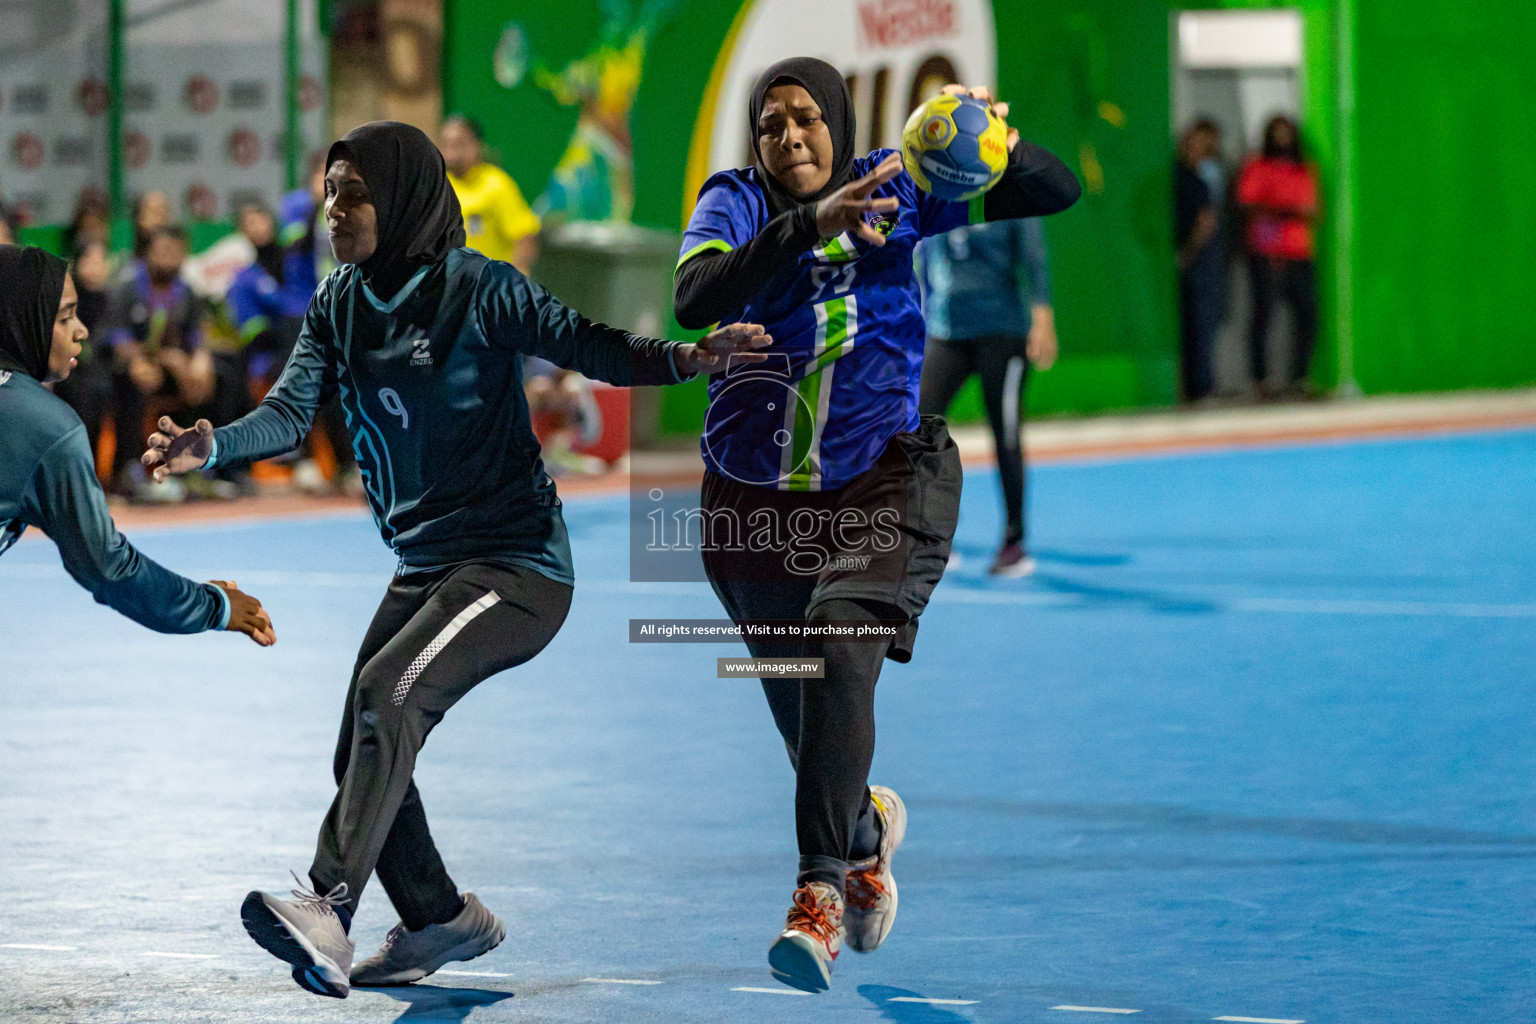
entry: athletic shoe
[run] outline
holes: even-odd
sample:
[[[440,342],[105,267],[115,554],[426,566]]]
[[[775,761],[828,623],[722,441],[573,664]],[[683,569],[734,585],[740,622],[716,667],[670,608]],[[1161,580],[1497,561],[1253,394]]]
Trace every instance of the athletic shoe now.
[[[488,911],[473,893],[463,893],[464,907],[451,922],[429,925],[419,931],[408,930],[402,922],[391,929],[378,952],[353,966],[350,973],[351,984],[358,986],[383,986],[408,984],[423,979],[451,961],[475,959],[493,949],[505,938],[505,927],[502,921]]]
[[[774,978],[796,989],[816,993],[829,989],[832,966],[842,946],[843,897],[830,885],[822,882],[810,882],[797,889],[793,895],[793,904],[787,916],[785,929],[770,948],[769,961]]]
[[[870,794],[881,824],[881,839],[875,856],[850,865],[845,890],[846,910],[844,920],[845,938],[849,948],[858,953],[871,953],[883,943],[895,920],[898,900],[897,888],[891,869],[892,856],[904,839],[907,817],[903,801],[892,789],[882,786],[871,786]]]
[[[1004,578],[1019,578],[1033,574],[1037,568],[1037,563],[1033,558],[1029,557],[1018,542],[1007,542],[1001,546],[989,571],[989,575]]]
[[[350,991],[348,976],[355,948],[335,908],[345,903],[347,887],[342,882],[323,897],[303,886],[294,876],[298,887],[290,891],[294,900],[282,899],[271,893],[253,891],[246,897],[240,913],[246,930],[257,944],[293,966],[292,977],[302,988],[320,995],[344,999]]]

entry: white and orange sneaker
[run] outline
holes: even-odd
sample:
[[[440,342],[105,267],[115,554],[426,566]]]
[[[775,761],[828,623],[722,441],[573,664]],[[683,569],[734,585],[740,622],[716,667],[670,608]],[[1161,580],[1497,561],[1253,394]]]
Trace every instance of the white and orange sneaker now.
[[[881,837],[876,856],[851,864],[846,880],[844,929],[848,947],[858,953],[871,953],[883,943],[896,918],[898,892],[891,869],[892,855],[904,840],[908,814],[900,797],[887,786],[871,786],[870,795],[881,823]]]
[[[834,887],[824,882],[810,882],[797,889],[793,895],[793,904],[787,916],[785,929],[770,948],[769,961],[774,978],[794,988],[811,993],[826,991],[830,986],[832,966],[841,948],[844,900]]]

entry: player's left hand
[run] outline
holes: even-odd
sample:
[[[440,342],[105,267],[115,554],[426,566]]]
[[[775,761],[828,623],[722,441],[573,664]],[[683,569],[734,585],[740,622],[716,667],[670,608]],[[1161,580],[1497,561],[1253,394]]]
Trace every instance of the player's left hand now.
[[[946,94],[965,95],[987,102],[991,110],[1006,125],[1006,120],[1010,107],[1006,102],[993,102],[989,90],[985,87],[965,87],[958,84],[951,84],[943,87],[942,92]],[[1018,130],[1010,127],[1007,130],[1007,147],[1010,152],[1014,149],[1019,139]]]
[[[761,325],[746,323],[734,323],[717,329],[696,343],[680,345],[674,349],[675,360],[679,373],[686,376],[698,373],[713,373],[725,371],[732,366],[765,361],[767,354],[757,351],[774,343],[772,337],[766,333]]]

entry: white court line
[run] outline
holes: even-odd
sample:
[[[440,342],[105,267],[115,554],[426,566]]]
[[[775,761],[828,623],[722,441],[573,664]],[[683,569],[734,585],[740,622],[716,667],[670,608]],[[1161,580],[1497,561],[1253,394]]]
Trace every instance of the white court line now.
[[[474,977],[491,977],[498,978],[511,977],[512,975],[505,973],[446,970],[439,969],[435,974],[455,976]]]
[[[210,959],[217,958],[218,954],[183,953],[172,952],[144,951],[142,955],[167,958],[186,959]]]
[[[1237,1022],[1241,1024],[1305,1024],[1305,1019],[1282,1019],[1239,1016],[1220,1016],[1211,1018],[1216,1021]]]
[[[581,980],[588,983],[634,985],[651,986],[663,984],[660,980],[625,979],[589,977]]]
[[[798,996],[809,996],[811,993],[785,988],[738,987],[733,987],[730,991],[768,994]]]
[[[1138,1009],[1115,1008],[1067,1005],[1060,1005],[1049,1008],[1055,1010],[1128,1015],[1142,1012]]]
[[[902,997],[892,997],[889,1002],[913,1003],[939,1005],[975,1005],[977,1000],[948,999],[904,996]]]
[[[0,944],[0,948],[23,949],[53,951],[75,951],[78,947],[56,945],[21,943],[6,943]]]

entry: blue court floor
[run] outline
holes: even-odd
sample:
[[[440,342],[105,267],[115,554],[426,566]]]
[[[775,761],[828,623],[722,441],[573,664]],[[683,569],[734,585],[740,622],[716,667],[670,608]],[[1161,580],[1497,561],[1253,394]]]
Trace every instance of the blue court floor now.
[[[830,994],[795,996],[769,979],[764,956],[786,908],[795,869],[791,772],[756,684],[715,679],[715,657],[744,652],[730,645],[628,645],[628,617],[719,617],[707,586],[625,583],[626,498],[574,498],[566,504],[581,583],[565,630],[536,661],[481,685],[432,734],[417,775],[449,871],[508,921],[508,940],[492,954],[414,987],[360,992],[341,1002],[307,995],[242,932],[237,907],[249,888],[285,889],[290,867],[303,874],[331,791],[330,758],[352,656],[393,564],[365,515],[134,531],[144,552],[198,578],[232,577],[268,603],[280,640],[270,651],[233,636],[159,637],[96,605],[63,574],[47,541],[23,541],[0,564],[0,1021],[892,1021],[909,1023],[1135,1021],[1526,1022],[1536,997],[1536,431],[1041,466],[1030,476],[1035,578],[993,583],[983,574],[1001,519],[993,474],[967,476],[959,567],[936,591],[911,665],[885,667],[874,778],[902,792],[913,817],[899,858],[900,920],[882,951],[841,957]],[[367,891],[354,933],[366,953],[396,920],[377,885]]]

